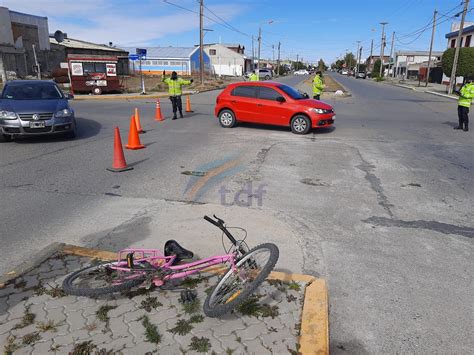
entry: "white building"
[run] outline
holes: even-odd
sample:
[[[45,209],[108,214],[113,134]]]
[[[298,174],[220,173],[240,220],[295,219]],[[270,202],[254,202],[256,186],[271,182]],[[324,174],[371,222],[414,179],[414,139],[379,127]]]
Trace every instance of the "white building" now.
[[[474,33],[474,22],[465,22],[464,25],[461,37],[461,47],[474,47],[474,42],[472,41],[472,37]],[[451,32],[445,35],[448,41],[447,48],[456,48],[456,42],[460,27],[460,23],[453,23],[451,26]]]
[[[399,51],[395,53],[395,63],[394,68],[396,76],[401,78],[410,79],[417,79],[419,74],[420,68],[424,66],[423,63],[428,62],[429,58],[429,51]],[[433,51],[431,59],[432,63],[437,62],[441,59],[443,52]]]
[[[207,44],[202,47],[208,56],[209,56],[214,73],[220,76],[240,76],[244,75],[245,71],[249,69],[246,68],[247,57],[242,53],[243,51],[238,52],[224,45],[220,44]]]

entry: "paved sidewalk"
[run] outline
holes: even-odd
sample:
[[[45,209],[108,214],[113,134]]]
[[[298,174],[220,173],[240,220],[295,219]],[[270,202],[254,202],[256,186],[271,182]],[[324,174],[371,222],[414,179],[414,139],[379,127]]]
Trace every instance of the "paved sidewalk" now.
[[[448,95],[447,90],[447,86],[443,84],[429,83],[426,87],[424,82],[419,83],[418,81],[405,80],[393,79],[387,79],[384,83],[390,84],[412,90],[431,94],[451,99],[456,100],[459,98],[455,95]]]
[[[73,354],[110,354],[134,352],[138,354],[161,353],[214,353],[297,354],[306,282],[266,280],[252,298],[235,312],[219,319],[207,318],[202,314],[202,304],[211,286],[215,285],[218,277],[208,274],[186,279],[177,291],[136,289],[120,294],[95,298],[67,296],[60,287],[66,275],[95,261],[90,258],[58,252],[30,271],[11,281],[0,290],[0,342],[5,353],[24,354],[68,353]],[[197,301],[184,305],[178,300],[182,287],[197,291]]]

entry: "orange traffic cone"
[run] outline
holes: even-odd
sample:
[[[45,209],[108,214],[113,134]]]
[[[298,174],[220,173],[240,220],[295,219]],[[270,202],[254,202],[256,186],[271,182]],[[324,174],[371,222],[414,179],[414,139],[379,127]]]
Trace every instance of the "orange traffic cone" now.
[[[190,96],[188,95],[186,95],[186,107],[185,112],[195,112],[191,109],[191,105]]]
[[[142,149],[146,147],[142,144],[141,144],[136,124],[136,120],[135,120],[134,116],[131,116],[130,129],[128,140],[128,144],[126,146],[127,149],[137,150],[138,149]]]
[[[134,168],[132,167],[128,167],[125,160],[121,139],[120,132],[118,127],[115,127],[114,140],[114,150],[113,163],[111,168],[107,168],[108,171],[115,172],[120,172],[124,171],[131,170]]]
[[[158,121],[163,121],[164,119],[162,115],[160,104],[159,98],[158,97],[156,103],[155,120]]]
[[[139,113],[138,108],[135,108],[135,112],[134,117],[136,124],[138,133],[145,133],[147,132],[143,130],[140,123]]]

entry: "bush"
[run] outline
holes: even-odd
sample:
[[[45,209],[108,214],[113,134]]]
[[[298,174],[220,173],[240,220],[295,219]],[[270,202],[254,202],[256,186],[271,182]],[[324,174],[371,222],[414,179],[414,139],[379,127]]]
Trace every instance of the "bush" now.
[[[379,59],[377,59],[374,64],[373,70],[372,71],[374,78],[378,77],[380,72],[381,60]],[[384,73],[383,69],[382,72],[382,78],[384,74]]]
[[[466,77],[470,76],[474,76],[474,47],[464,47],[460,49],[458,63],[456,70],[456,76],[462,76]],[[446,76],[450,76],[452,70],[455,52],[455,48],[449,48],[443,53],[442,60],[442,67],[443,71]]]
[[[376,82],[380,82],[385,80],[385,78],[378,75],[374,77],[374,78]]]

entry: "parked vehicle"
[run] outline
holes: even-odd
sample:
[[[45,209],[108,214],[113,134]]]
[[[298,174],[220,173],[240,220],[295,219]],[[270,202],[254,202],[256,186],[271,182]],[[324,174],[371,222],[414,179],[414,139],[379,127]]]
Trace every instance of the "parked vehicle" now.
[[[262,80],[270,80],[272,77],[273,79],[273,71],[267,68],[260,68],[259,71],[259,79]],[[251,73],[252,73],[251,71],[245,73],[244,77],[248,79]],[[255,68],[255,72],[257,71]]]
[[[341,74],[344,75],[348,75],[349,74],[349,70],[347,69],[342,69]]]
[[[294,134],[308,134],[312,128],[330,127],[334,122],[335,114],[332,106],[320,101],[315,100],[289,86],[276,82],[241,82],[228,85],[216,99],[215,114],[223,128],[232,128],[239,122],[249,122],[263,124],[283,126],[289,126]]]
[[[65,95],[53,81],[43,80],[18,80],[7,82],[0,97],[0,131],[5,141],[9,141],[16,136],[30,136],[54,134],[60,134],[65,135],[70,138],[74,138],[76,134],[76,122],[73,109],[69,105],[68,100],[72,98],[72,95]]]
[[[363,72],[358,72],[356,76],[355,75],[356,80],[358,78],[366,79],[366,73],[362,71]]]
[[[301,69],[296,71],[295,70],[294,75],[309,75],[309,72],[305,69]]]

